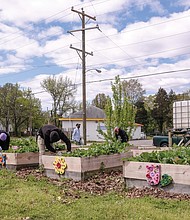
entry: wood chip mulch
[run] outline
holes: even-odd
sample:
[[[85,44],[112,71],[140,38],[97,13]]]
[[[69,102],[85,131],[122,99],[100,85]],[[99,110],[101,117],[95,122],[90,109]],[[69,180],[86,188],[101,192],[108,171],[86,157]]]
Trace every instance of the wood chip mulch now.
[[[106,173],[102,173],[94,176],[85,181],[76,181],[68,179],[60,180],[51,179],[46,177],[42,173],[37,170],[27,168],[29,169],[22,169],[16,172],[16,174],[19,178],[26,179],[30,176],[34,176],[38,180],[45,179],[49,182],[56,185],[60,186],[64,195],[69,196],[73,198],[80,198],[80,192],[89,193],[95,195],[104,195],[105,193],[114,192],[118,193],[121,197],[135,198],[139,198],[149,196],[156,198],[172,199],[181,200],[190,200],[190,194],[182,194],[167,192],[162,189],[158,188],[150,188],[148,187],[140,189],[138,188],[133,188],[126,190],[124,186],[124,180],[123,182],[122,172],[112,172],[108,174]]]

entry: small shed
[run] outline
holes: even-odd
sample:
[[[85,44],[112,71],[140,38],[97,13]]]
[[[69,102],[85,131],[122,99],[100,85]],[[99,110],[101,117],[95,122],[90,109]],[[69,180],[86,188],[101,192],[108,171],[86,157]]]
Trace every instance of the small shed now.
[[[97,107],[93,106],[90,106],[86,108],[86,135],[87,141],[102,141],[104,140],[102,136],[98,133],[98,126],[100,126],[101,130],[106,131],[106,129],[104,123],[106,116],[103,110]],[[67,133],[70,138],[72,137],[72,133],[77,123],[81,124],[80,131],[81,129],[81,136],[83,136],[83,123],[82,125],[83,119],[83,112],[82,110],[71,114],[67,117],[60,118],[59,120],[62,121],[62,126],[63,130]],[[135,124],[136,126],[132,133],[132,139],[140,139],[141,135],[141,129],[142,125],[140,124]]]

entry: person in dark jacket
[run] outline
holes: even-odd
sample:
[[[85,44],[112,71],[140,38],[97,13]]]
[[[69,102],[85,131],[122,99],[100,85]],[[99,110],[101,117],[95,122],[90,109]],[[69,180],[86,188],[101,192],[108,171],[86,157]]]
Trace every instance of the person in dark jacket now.
[[[2,149],[3,150],[8,150],[9,149],[10,139],[10,135],[6,132],[4,130],[0,130],[0,146]]]
[[[127,133],[123,130],[118,127],[115,127],[114,131],[116,139],[118,140],[119,138],[121,141],[121,143],[128,142],[129,139]]]
[[[45,152],[45,148],[46,148],[50,151],[56,153],[56,151],[54,147],[52,145],[53,143],[58,141],[61,140],[66,143],[67,148],[67,152],[71,152],[71,143],[67,136],[62,132],[62,130],[57,127],[53,125],[47,124],[49,125],[45,125],[39,129],[38,135],[38,139],[39,155],[39,165],[42,165],[42,156]]]

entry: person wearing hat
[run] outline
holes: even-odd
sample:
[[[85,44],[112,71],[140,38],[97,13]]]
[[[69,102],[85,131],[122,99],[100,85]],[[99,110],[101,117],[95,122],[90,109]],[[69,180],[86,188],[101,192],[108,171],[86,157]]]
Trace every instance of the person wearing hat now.
[[[6,132],[2,130],[0,130],[0,146],[1,148],[0,149],[4,150],[8,150],[9,149],[10,139],[10,135]]]
[[[81,145],[81,141],[80,130],[80,124],[77,123],[75,128],[74,128],[72,136],[72,140],[75,141],[76,144]]]
[[[118,139],[121,140],[121,143],[128,142],[129,139],[127,133],[123,130],[118,127],[115,127],[114,130],[115,136],[118,141]]]
[[[71,143],[69,139],[62,131],[62,130],[57,127],[53,125],[47,124],[49,125],[45,125],[39,129],[37,140],[38,141],[39,153],[39,165],[42,165],[42,156],[45,152],[45,148],[46,148],[50,151],[54,153],[56,153],[56,151],[54,147],[52,145],[53,143],[58,141],[61,140],[66,143],[67,148],[67,152],[71,152]]]

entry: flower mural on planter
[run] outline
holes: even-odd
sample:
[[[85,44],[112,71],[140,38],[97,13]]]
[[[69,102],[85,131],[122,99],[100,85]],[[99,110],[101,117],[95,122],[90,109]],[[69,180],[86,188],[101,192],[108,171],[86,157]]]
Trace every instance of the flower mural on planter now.
[[[0,154],[0,163],[2,166],[6,166],[6,154]]]
[[[151,164],[153,165],[147,165],[146,168],[147,169],[146,176],[148,184],[152,186],[157,185],[159,184],[160,180],[160,165],[155,165]]]
[[[64,158],[62,157],[56,157],[54,162],[53,163],[55,171],[57,174],[64,174],[65,170],[67,166],[67,165]]]

